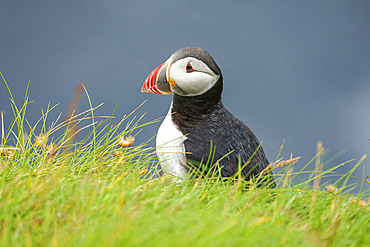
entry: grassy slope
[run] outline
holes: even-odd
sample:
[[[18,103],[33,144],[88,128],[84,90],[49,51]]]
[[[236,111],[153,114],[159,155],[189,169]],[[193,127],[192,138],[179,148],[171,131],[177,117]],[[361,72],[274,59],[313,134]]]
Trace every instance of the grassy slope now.
[[[45,126],[47,113],[41,118],[42,134],[35,135],[35,127],[27,126],[24,115],[28,99],[20,110],[14,106],[16,118],[4,136],[0,150],[0,246],[248,246],[253,244],[259,246],[370,246],[370,209],[369,202],[361,201],[360,197],[367,199],[369,194],[364,192],[358,197],[342,192],[336,193],[325,190],[324,186],[313,189],[305,182],[294,186],[290,178],[296,175],[288,168],[277,177],[279,189],[270,190],[253,188],[245,192],[241,191],[246,185],[239,181],[223,182],[216,178],[192,181],[188,180],[178,183],[170,177],[163,176],[157,179],[142,179],[147,167],[153,164],[153,151],[146,148],[145,143],[130,148],[120,142],[120,136],[127,136],[139,127],[135,122],[118,134],[118,125],[113,127],[108,123],[98,131],[92,130],[90,138],[74,145],[70,142],[76,130],[70,127],[71,122],[65,122],[59,125]],[[70,126],[63,137],[53,141],[55,146],[48,141],[48,136],[58,129]],[[77,117],[75,123],[82,119],[92,121],[92,110]],[[13,145],[16,149],[9,147],[12,138],[9,130],[14,128],[18,134]],[[341,186],[345,187],[347,175],[342,180]],[[322,174],[310,179],[316,182]]]
[[[154,180],[141,179],[142,169],[128,166],[125,173],[119,172],[117,167],[108,167],[109,171],[101,169],[102,164],[91,165],[79,174],[72,170],[79,168],[67,164],[57,167],[48,167],[45,171],[33,172],[22,170],[7,179],[0,187],[1,200],[0,209],[1,228],[0,241],[1,246],[23,245],[98,246],[116,245],[139,246],[204,246],[208,245],[221,246],[242,246],[248,243],[263,246],[271,245],[294,246],[365,246],[370,243],[370,215],[369,206],[360,206],[346,195],[334,195],[325,191],[317,191],[315,206],[312,205],[313,190],[295,189],[286,189],[266,190],[256,189],[246,192],[241,192],[237,183],[232,185],[214,181],[207,185],[207,181],[176,183],[165,177]]]

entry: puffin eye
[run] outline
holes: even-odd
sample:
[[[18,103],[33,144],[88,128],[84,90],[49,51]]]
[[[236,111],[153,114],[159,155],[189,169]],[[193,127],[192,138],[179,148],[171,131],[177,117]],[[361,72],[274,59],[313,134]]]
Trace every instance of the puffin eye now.
[[[186,68],[186,72],[189,72],[187,73],[194,71],[194,70],[191,64],[189,64],[191,63],[187,64]]]

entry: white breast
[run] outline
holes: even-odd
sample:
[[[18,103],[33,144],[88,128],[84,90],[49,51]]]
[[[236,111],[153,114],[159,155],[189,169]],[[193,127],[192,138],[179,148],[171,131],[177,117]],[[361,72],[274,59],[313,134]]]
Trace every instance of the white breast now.
[[[185,168],[180,164],[186,164],[186,159],[184,142],[186,138],[172,121],[171,112],[172,106],[172,102],[169,111],[167,115],[163,121],[158,131],[156,139],[156,143],[157,153],[158,159],[164,172],[181,178],[185,178],[187,172]]]

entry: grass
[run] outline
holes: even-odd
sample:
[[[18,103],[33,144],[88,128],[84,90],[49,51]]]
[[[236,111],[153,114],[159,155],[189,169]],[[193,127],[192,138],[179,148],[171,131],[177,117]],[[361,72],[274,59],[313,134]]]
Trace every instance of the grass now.
[[[301,171],[293,172],[292,167],[294,162],[277,160],[270,167],[285,166],[280,173],[276,174],[277,189],[258,189],[253,182],[247,183],[239,179],[222,180],[215,176],[203,179],[185,180],[180,183],[168,176],[155,177],[147,173],[148,168],[156,164],[154,151],[147,143],[137,144],[129,137],[147,125],[128,119],[133,115],[124,117],[117,125],[112,126],[111,117],[96,116],[94,107],[81,114],[71,114],[67,120],[47,125],[48,107],[38,123],[32,126],[24,119],[29,100],[26,95],[23,105],[18,108],[11,95],[14,118],[7,130],[3,127],[0,151],[0,246],[252,246],[370,246],[370,205],[369,192],[363,190],[365,178],[360,179],[361,189],[359,195],[347,192],[354,186],[348,184],[354,170],[362,165],[362,161],[347,163],[354,167],[347,174],[338,176],[335,171],[341,164],[327,170],[322,169],[323,149],[319,144],[317,154],[310,163],[316,163],[315,171],[306,171],[308,164]],[[74,137],[82,128],[91,129],[84,140],[76,141]],[[335,178],[335,174],[337,178],[331,186],[327,183],[319,184],[323,177]],[[307,175],[303,182],[294,182],[297,175]],[[63,129],[63,134],[53,140],[53,135]]]

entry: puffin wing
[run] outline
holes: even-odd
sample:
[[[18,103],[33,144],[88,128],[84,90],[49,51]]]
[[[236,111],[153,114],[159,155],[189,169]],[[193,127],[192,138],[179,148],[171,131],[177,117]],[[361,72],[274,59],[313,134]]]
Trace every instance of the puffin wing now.
[[[220,159],[219,163],[222,168],[221,172],[222,176],[227,177],[233,176],[238,171],[239,167],[245,166],[242,171],[242,175],[247,176],[255,176],[265,169],[269,163],[261,146],[257,138],[251,130],[241,121],[225,108],[222,108],[212,113],[212,117],[205,118],[199,123],[194,126],[189,133],[185,142],[185,148],[188,152],[187,157],[188,160],[202,161],[203,164],[209,167],[213,165],[210,161],[214,163]],[[248,161],[250,162],[245,165]]]

